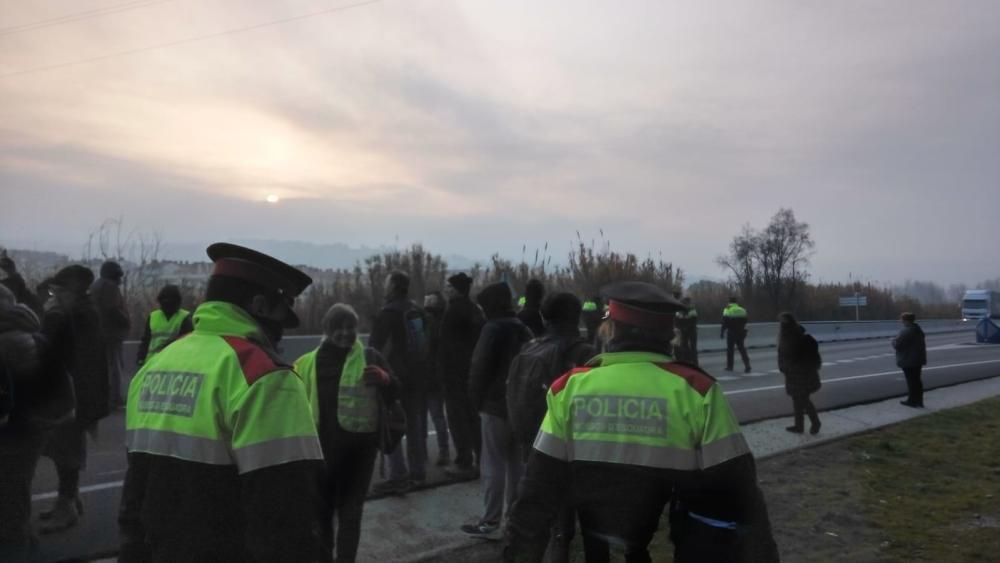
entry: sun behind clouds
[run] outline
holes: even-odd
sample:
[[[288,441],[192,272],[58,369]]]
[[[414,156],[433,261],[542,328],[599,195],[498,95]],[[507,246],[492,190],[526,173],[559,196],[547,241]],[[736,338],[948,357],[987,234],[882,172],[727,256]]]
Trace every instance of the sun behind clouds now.
[[[278,195],[274,194],[268,194],[265,199],[267,203],[275,204],[279,202],[280,201],[280,197]]]

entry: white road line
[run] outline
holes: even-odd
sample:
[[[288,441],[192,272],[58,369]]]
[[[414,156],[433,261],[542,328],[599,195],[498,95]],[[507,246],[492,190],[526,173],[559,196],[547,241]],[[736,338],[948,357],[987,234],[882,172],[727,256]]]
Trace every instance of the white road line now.
[[[823,380],[823,383],[830,383],[891,375],[900,375],[900,370],[891,371]],[[923,372],[960,367],[1000,363],[1000,359],[936,366],[924,367]],[[123,487],[123,480],[80,487],[80,493],[87,493]],[[784,389],[785,385],[773,385],[757,388],[723,391],[727,395],[732,395],[779,389]],[[57,491],[36,494],[31,497],[33,502],[49,499],[57,498]],[[729,380],[724,378],[740,379],[733,376],[720,376],[717,380]],[[766,374],[746,374],[753,377]],[[437,433],[430,430],[429,435],[433,435]]]
[[[898,368],[897,370],[868,374],[829,379],[823,379],[822,384],[884,376],[891,375],[898,375],[902,372]],[[993,360],[989,360],[937,366],[925,367],[923,372],[960,367],[1000,363],[1000,358]],[[723,392],[727,395],[732,395],[779,389],[784,389],[785,385],[774,385],[748,389],[742,389],[727,391]]]
[[[113,481],[115,482],[110,482],[80,487],[79,491],[82,493],[86,493],[109,489],[118,488],[123,486],[123,481]],[[56,498],[58,494],[55,490],[51,492],[36,494],[31,497],[33,502],[48,499]]]

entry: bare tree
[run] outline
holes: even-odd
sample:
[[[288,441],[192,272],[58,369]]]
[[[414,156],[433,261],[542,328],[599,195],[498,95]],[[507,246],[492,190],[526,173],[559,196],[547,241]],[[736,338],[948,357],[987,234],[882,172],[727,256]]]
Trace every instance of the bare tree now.
[[[758,290],[766,297],[766,304],[772,314],[784,308],[794,308],[801,288],[808,277],[808,265],[815,246],[807,223],[797,221],[792,210],[782,208],[773,216],[766,228],[758,233],[747,224],[730,244],[729,254],[716,258],[717,264],[731,273],[734,282],[739,288],[745,302],[753,302]]]

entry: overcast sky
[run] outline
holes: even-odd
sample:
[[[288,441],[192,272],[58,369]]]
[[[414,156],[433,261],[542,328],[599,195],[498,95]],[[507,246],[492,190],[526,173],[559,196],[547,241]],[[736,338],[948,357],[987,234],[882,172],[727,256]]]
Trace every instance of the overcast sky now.
[[[875,282],[921,279],[970,283],[1000,275],[1000,6],[995,0],[637,2],[387,0],[192,42],[184,41],[351,4],[346,0],[132,0],[0,0],[0,243],[80,243],[108,216],[161,232],[166,243],[263,238],[370,246],[421,241],[436,252],[484,258],[497,251],[512,258],[547,243],[556,261],[562,260],[578,230],[587,241],[604,231],[614,249],[662,256],[693,274],[723,277],[714,261],[745,222],[760,227],[782,206],[810,224],[817,243],[812,278],[846,282],[848,273]]]

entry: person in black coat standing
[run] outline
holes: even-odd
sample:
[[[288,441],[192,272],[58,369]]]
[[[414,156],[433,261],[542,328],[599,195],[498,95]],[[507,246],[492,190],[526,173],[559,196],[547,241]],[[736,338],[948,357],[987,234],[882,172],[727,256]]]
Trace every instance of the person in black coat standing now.
[[[896,364],[903,370],[907,385],[908,395],[907,400],[901,401],[902,405],[914,408],[924,408],[923,397],[923,386],[921,376],[922,368],[927,362],[925,335],[920,325],[916,323],[914,313],[906,312],[901,315],[902,328],[892,342],[896,357]]]
[[[486,287],[476,298],[487,316],[487,322],[482,331],[473,354],[469,380],[469,394],[473,407],[479,412],[481,424],[482,448],[481,472],[484,501],[484,514],[477,522],[461,526],[462,530],[472,536],[498,540],[501,534],[500,525],[505,506],[508,510],[516,498],[518,485],[523,471],[519,446],[507,420],[506,381],[511,363],[523,344],[532,339],[532,333],[515,315],[512,292],[506,283],[500,282]]]
[[[469,374],[472,356],[485,320],[483,310],[469,297],[473,281],[466,273],[459,273],[449,277],[445,288],[448,304],[441,321],[440,338],[437,357],[444,387],[447,422],[456,451],[454,465],[444,470],[449,476],[460,479],[478,478],[478,464],[481,448],[481,438],[478,414],[472,404],[469,395]]]
[[[800,433],[804,432],[804,415],[808,414],[811,423],[810,433],[814,435],[819,432],[821,425],[816,409],[809,396],[821,388],[819,373],[822,361],[816,340],[800,325],[792,314],[786,312],[779,315],[778,365],[785,378],[786,393],[793,399],[794,417],[794,425],[786,428],[789,432]]]
[[[79,495],[80,473],[86,464],[86,433],[96,433],[97,422],[109,414],[110,381],[101,321],[98,310],[87,291],[94,279],[93,272],[81,265],[71,265],[59,271],[47,284],[53,299],[42,320],[42,332],[49,342],[54,359],[71,376],[76,400],[75,417],[54,427],[43,454],[52,459],[56,467],[59,482],[57,498],[51,510],[44,511],[39,515],[44,521],[41,529],[43,533],[57,532],[74,526],[83,512],[83,505]]]

